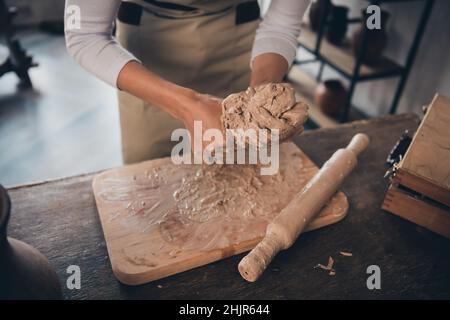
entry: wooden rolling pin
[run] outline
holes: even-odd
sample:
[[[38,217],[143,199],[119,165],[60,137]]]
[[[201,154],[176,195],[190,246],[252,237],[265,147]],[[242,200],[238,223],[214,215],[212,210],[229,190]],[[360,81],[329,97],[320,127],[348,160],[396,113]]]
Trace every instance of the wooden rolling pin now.
[[[238,266],[239,271],[242,277],[248,281],[252,282],[256,281],[266,268],[277,253],[290,247],[304,229],[315,217],[336,192],[345,178],[357,165],[357,155],[361,153],[368,145],[369,139],[367,135],[359,133],[354,136],[348,146],[344,149],[337,150],[327,162],[322,167],[317,173],[294,198],[267,227],[265,236],[261,242],[246,256],[241,260]]]

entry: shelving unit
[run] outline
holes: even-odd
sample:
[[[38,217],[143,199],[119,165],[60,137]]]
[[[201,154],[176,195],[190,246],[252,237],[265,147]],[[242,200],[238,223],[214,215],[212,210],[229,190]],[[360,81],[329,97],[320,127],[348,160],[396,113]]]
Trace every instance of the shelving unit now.
[[[317,33],[313,32],[307,25],[303,26],[301,35],[298,41],[299,47],[314,55],[314,59],[300,61],[295,59],[294,64],[299,65],[309,63],[320,63],[319,71],[316,76],[316,83],[322,80],[323,67],[326,65],[332,68],[344,77],[349,80],[350,83],[348,91],[347,102],[340,115],[340,122],[348,122],[352,99],[357,82],[375,80],[393,77],[399,77],[399,81],[390,109],[391,114],[395,113],[406,82],[433,6],[435,0],[367,0],[368,4],[380,5],[383,3],[405,3],[413,1],[425,1],[424,6],[416,32],[414,39],[409,51],[404,65],[400,65],[384,56],[377,66],[370,66],[363,63],[363,59],[367,45],[367,35],[368,29],[364,27],[364,33],[359,50],[359,54],[356,58],[351,51],[349,45],[337,46],[326,40],[324,36],[326,25],[325,17],[328,15],[329,5],[325,9],[321,20],[321,24]],[[313,107],[314,111],[311,112],[311,118],[321,126],[324,126],[323,115],[318,118],[314,119],[313,113],[317,113],[321,111]],[[360,19],[349,19],[348,23],[353,23],[360,22]]]
[[[291,69],[287,77],[294,86],[297,95],[297,99],[303,101],[309,105],[309,117],[317,126],[326,128],[335,127],[340,123],[334,119],[321,112],[319,108],[314,105],[314,93],[317,83],[314,79],[299,68],[295,66],[291,68]]]
[[[293,66],[288,75],[288,79],[294,86],[298,100],[303,101],[309,105],[309,120],[314,123],[306,123],[311,127],[331,128],[340,125],[338,120],[327,115],[320,110],[315,104],[314,99],[314,95],[317,84],[317,81],[298,66]],[[356,108],[351,108],[349,118],[352,120],[358,120],[366,118],[362,113],[358,112]]]
[[[9,51],[9,56],[0,66],[0,77],[7,73],[12,72],[16,73],[20,81],[19,84],[19,88],[27,89],[32,87],[32,83],[30,79],[28,71],[31,67],[35,67],[37,65],[21,46],[20,42],[16,39],[15,30],[12,24],[12,20],[16,14],[17,10],[13,7],[9,7],[4,0],[0,0],[0,36],[4,37],[6,45]]]
[[[325,39],[322,39],[320,53],[323,62],[330,66],[341,74],[346,77],[351,77],[355,67],[356,61],[349,45],[345,44],[341,47],[336,46]],[[403,69],[402,67],[393,61],[385,57],[383,57],[377,66],[370,66],[366,64],[360,64],[359,81],[381,78],[400,75]],[[299,39],[300,45],[309,52],[314,54],[315,46],[317,39],[317,35],[306,24],[302,28],[302,33]]]

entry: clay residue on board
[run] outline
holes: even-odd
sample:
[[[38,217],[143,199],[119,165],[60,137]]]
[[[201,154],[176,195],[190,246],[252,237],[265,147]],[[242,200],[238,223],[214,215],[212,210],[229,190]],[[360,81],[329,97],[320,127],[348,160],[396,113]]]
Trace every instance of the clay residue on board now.
[[[257,131],[260,129],[269,129],[267,130],[279,129],[280,141],[285,140],[297,133],[300,133],[303,129],[303,124],[306,120],[308,115],[308,106],[304,103],[295,101],[295,90],[289,84],[279,83],[271,83],[255,87],[250,87],[245,91],[229,95],[222,103],[222,121],[224,129],[254,129]]]
[[[260,165],[173,165],[169,158],[167,162],[144,173],[136,173],[133,178],[128,177],[113,177],[100,180],[101,200],[110,203],[114,211],[114,217],[112,221],[145,233],[158,232],[168,245],[163,249],[173,253],[176,248],[187,250],[224,248],[240,242],[240,238],[245,233],[246,240],[260,236],[264,231],[268,221],[272,220],[289,202],[294,194],[304,186],[306,182],[298,173],[309,169],[303,164],[300,151],[289,145],[282,145],[280,149],[280,171],[274,175],[260,175]],[[122,212],[118,217],[116,211]],[[155,249],[161,251],[160,247]]]
[[[125,255],[125,260],[130,263],[137,266],[154,267],[158,266],[156,262],[149,261],[148,259],[136,256]]]
[[[181,185],[174,193],[174,197],[180,215],[190,220],[198,222],[203,222],[223,216],[236,218],[258,216],[263,216],[272,210],[268,202],[264,201],[264,197],[268,195],[263,193],[267,186],[272,185],[278,180],[283,181],[285,176],[281,174],[270,177],[266,177],[258,175],[259,166],[243,165],[221,166],[216,165],[214,166],[205,166],[199,167],[194,176],[183,179]]]

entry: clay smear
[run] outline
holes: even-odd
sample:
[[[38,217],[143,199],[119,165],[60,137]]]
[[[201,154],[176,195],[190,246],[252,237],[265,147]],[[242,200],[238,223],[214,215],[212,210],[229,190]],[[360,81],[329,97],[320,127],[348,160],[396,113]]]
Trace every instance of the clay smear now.
[[[312,170],[303,164],[300,152],[289,144],[281,145],[280,170],[276,175],[260,175],[259,165],[173,165],[169,159],[161,165],[143,173],[136,173],[133,178],[120,176],[101,180],[101,190],[107,190],[99,194],[101,198],[113,208],[110,223],[118,223],[127,228],[137,229],[147,233],[159,232],[167,243],[183,249],[216,248],[226,247],[239,243],[239,237],[245,232],[247,238],[256,237],[263,233],[268,221],[272,220],[290,201],[293,194],[302,188],[307,182],[297,174],[303,170]]]

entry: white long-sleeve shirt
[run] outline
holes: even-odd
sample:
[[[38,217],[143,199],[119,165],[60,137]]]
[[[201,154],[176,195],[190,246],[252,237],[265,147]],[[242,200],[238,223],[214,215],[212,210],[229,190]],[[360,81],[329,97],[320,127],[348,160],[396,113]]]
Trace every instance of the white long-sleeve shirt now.
[[[69,52],[81,66],[112,86],[117,86],[117,78],[122,68],[131,60],[138,60],[118,43],[112,35],[113,23],[117,15],[121,0],[66,0],[65,21],[65,32],[67,48]],[[272,0],[270,5],[257,30],[252,52],[252,60],[258,55],[271,52],[279,54],[285,58],[290,66],[296,54],[297,40],[300,33],[300,27],[303,15],[309,4],[309,0]]]

